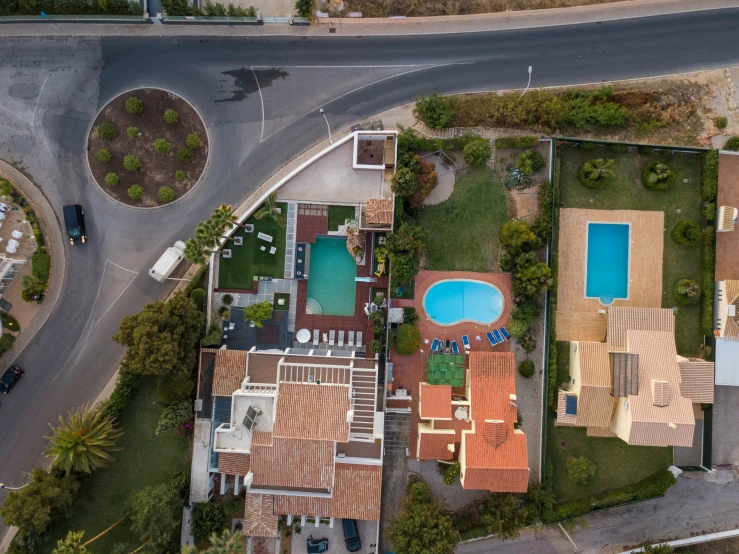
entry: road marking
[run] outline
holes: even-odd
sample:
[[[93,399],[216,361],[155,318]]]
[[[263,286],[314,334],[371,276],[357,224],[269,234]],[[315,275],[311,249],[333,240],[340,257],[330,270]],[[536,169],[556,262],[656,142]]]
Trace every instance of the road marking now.
[[[428,64],[398,64],[376,65],[286,65],[275,64],[271,65],[255,65],[249,67],[256,68],[281,69],[282,68],[316,68],[320,69],[325,68],[393,68],[416,67],[428,67]],[[462,64],[469,63],[471,62],[456,62]],[[452,63],[444,65],[453,65]]]
[[[137,271],[130,270],[122,266],[115,263],[108,259],[106,259],[106,263],[109,263],[121,269],[130,273],[135,273],[137,276],[139,272]]]
[[[264,102],[262,93],[254,67],[250,66],[257,85],[260,97],[262,112],[262,119],[260,137],[260,144],[263,140],[263,136],[265,121],[265,115]],[[254,66],[257,67],[262,67],[260,66]]]
[[[0,108],[1,108],[12,115],[16,116],[18,118],[28,125],[32,125],[33,124],[29,122],[18,114],[8,109],[1,105],[0,104]]]
[[[50,72],[49,72],[43,83],[38,95],[35,106],[32,125],[36,124],[35,123],[35,119],[38,106],[42,93],[47,81],[50,76]]]

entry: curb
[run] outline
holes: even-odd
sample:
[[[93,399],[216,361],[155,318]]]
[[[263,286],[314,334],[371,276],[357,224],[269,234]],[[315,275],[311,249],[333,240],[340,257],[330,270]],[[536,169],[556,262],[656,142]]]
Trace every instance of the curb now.
[[[27,177],[23,173],[4,161],[0,160],[0,176],[4,176],[14,184],[32,206],[34,210],[40,217],[41,224],[47,240],[46,247],[52,258],[50,282],[45,299],[40,308],[26,328],[22,330],[12,348],[5,353],[3,357],[8,363],[1,363],[2,367],[6,367],[13,363],[35,336],[50,316],[55,307],[60,296],[64,280],[66,263],[66,253],[62,236],[61,226],[51,205],[41,190]]]

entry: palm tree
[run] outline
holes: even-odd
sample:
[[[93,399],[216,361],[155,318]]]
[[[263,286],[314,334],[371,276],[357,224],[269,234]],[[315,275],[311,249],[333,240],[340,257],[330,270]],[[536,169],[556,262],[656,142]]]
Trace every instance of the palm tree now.
[[[75,531],[69,531],[67,535],[64,539],[58,539],[56,547],[52,552],[52,554],[87,554],[88,551],[82,543],[82,539],[84,535],[84,531],[73,532]]]
[[[197,554],[197,550],[195,546],[189,545],[191,546],[183,546],[181,552],[181,554]]]
[[[254,214],[254,219],[260,220],[268,216],[272,218],[280,227],[286,227],[286,216],[281,212],[276,200],[276,195],[272,193],[266,200],[262,206]]]
[[[230,317],[231,311],[229,306],[223,305],[218,310],[218,315],[221,319],[226,320],[230,319]]]
[[[202,222],[195,228],[195,239],[204,245],[213,248],[217,247],[219,240],[223,233],[223,229],[215,222],[211,220],[207,220]]]
[[[233,226],[243,227],[244,226],[237,223],[238,218],[234,215],[232,205],[222,204],[215,210],[211,216],[211,220],[215,222],[225,230]]]
[[[200,265],[205,264],[208,256],[214,252],[209,246],[196,239],[188,239],[185,244],[185,257],[189,262]]]
[[[241,554],[244,550],[244,545],[242,537],[239,533],[232,534],[225,528],[220,535],[213,533],[210,538],[209,541],[212,545],[208,552],[212,554]]]
[[[115,418],[107,414],[99,405],[93,406],[88,405],[69,412],[66,420],[60,415],[59,420],[59,426],[55,428],[53,436],[47,438],[51,441],[51,445],[47,448],[46,456],[55,458],[52,465],[63,468],[68,474],[72,471],[90,473],[94,470],[106,466],[106,462],[113,460],[109,452],[116,450],[115,442],[123,433],[115,427]]]

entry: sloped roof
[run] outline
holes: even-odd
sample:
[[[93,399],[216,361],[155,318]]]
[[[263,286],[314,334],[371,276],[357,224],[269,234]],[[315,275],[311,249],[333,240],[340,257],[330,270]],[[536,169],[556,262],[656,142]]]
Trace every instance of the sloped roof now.
[[[574,425],[588,427],[592,426],[603,427],[610,426],[613,407],[613,403],[611,395],[612,375],[607,344],[600,342],[578,342],[578,357],[579,355],[581,385],[578,397],[578,405]]]
[[[638,364],[639,362],[637,354],[622,352],[611,353],[611,362],[613,378],[613,396],[618,397],[625,397],[631,394],[638,394]]]
[[[723,327],[721,337],[725,339],[739,341],[739,315],[730,316],[727,312],[723,323]],[[728,280],[724,282],[725,292],[725,301],[729,306],[734,305],[736,314],[739,314],[739,280]]]
[[[218,472],[228,475],[235,475],[243,477],[247,475],[250,469],[250,455],[242,453],[234,453],[220,452],[218,455]]]
[[[255,494],[247,493],[245,499],[244,507],[245,511],[244,516],[244,522],[242,534],[245,536],[260,537],[276,537],[278,534],[278,519],[277,515],[274,511],[274,495],[269,495]]]
[[[282,487],[316,489],[329,489],[333,486],[334,472],[334,446],[332,442],[325,441],[273,438],[272,446],[252,446],[251,467],[254,476],[252,486],[267,487]]]
[[[694,403],[707,403],[712,404],[714,401],[714,362],[694,361],[692,362],[678,362],[681,378],[680,389],[682,397],[690,399]]]
[[[726,152],[722,151],[719,155],[718,188],[716,206],[727,206],[739,208],[739,156],[734,152]],[[739,280],[739,258],[736,254],[739,249],[739,233],[733,232],[716,233],[716,250],[715,281],[722,281],[734,279]]]
[[[367,202],[365,210],[365,219],[367,224],[391,224],[393,221],[393,199],[384,199],[370,198]]]
[[[421,383],[420,390],[420,415],[421,419],[452,419],[451,393],[451,385],[433,385],[426,383]]]
[[[305,383],[285,383],[280,384],[275,420],[273,430],[274,437],[341,442],[348,442],[350,425],[347,421],[347,416],[350,409],[349,387],[344,385]]]
[[[246,375],[246,360],[247,352],[240,350],[230,350],[226,349],[216,351],[213,380],[212,394],[216,396],[231,396],[233,392],[239,389]]]
[[[449,450],[448,445],[455,443],[455,432],[438,433],[430,432],[423,432],[418,434],[417,455],[417,459],[422,460],[453,460],[454,451]]]
[[[566,408],[568,397],[577,396],[573,393],[560,389],[558,390],[557,415],[557,424],[568,424],[575,425],[577,414],[568,414]]]
[[[623,352],[627,351],[626,331],[656,331],[674,333],[674,315],[671,309],[653,308],[614,307],[608,309],[608,326],[607,337],[608,347],[611,352]]]
[[[604,387],[582,387],[578,400],[578,411],[575,424],[579,426],[592,427],[610,427],[614,404],[614,401],[609,389]]]
[[[581,369],[581,373],[580,377],[582,386],[587,386],[610,387],[612,383],[609,360],[608,345],[601,342],[578,342],[578,352]]]

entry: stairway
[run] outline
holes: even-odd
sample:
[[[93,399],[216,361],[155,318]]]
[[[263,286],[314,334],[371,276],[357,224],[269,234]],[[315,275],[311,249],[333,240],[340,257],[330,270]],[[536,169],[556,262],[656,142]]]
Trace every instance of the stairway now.
[[[355,368],[352,372],[351,393],[351,399],[354,416],[350,426],[350,435],[353,440],[368,441],[374,441],[374,423],[377,387],[377,372],[373,369],[363,370]]]
[[[322,308],[319,302],[312,298],[308,297],[306,299],[306,308],[305,313],[308,315],[322,315]]]

